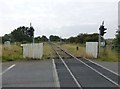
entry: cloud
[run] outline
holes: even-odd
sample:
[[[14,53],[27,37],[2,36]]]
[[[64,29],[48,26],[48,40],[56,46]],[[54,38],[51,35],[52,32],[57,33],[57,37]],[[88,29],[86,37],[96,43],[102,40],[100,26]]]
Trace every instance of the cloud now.
[[[0,26],[2,26],[2,33],[0,33],[0,35],[2,35],[6,33],[8,33],[19,26],[23,25],[28,26],[31,21],[33,25],[36,30],[35,34],[36,36],[42,33],[43,34],[49,35],[50,34],[57,34],[61,35],[65,37],[68,37],[69,34],[72,35],[72,33],[75,34],[79,32],[79,31],[83,32],[86,31],[86,33],[94,32],[93,28],[96,29],[104,19],[108,28],[115,32],[114,30],[117,26],[117,1],[119,0],[10,0],[12,1],[6,0],[1,0],[0,3],[0,8],[1,12],[0,17]],[[72,32],[74,31],[71,30],[75,28],[74,33]],[[114,37],[114,33],[113,35],[111,35],[109,36]],[[86,29],[90,28],[89,29],[91,30],[84,30]],[[111,33],[109,32],[109,34],[113,34]],[[71,29],[70,31],[67,30]],[[78,26],[78,30],[77,28]]]

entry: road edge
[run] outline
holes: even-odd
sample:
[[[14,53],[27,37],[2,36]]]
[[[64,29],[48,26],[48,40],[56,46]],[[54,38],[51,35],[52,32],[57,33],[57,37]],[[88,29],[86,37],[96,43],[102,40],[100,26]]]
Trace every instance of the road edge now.
[[[60,89],[60,85],[58,75],[55,63],[54,59],[52,59],[53,67],[53,75],[55,87],[56,89]]]
[[[120,76],[119,74],[112,70],[100,64],[89,59],[85,57],[83,57],[84,59],[100,67],[114,74],[118,76]]]

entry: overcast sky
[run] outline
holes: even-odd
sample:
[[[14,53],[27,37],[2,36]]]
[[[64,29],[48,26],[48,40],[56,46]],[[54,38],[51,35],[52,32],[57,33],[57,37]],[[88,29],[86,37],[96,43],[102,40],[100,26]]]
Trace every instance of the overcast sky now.
[[[20,26],[29,26],[29,23],[32,22],[32,26],[34,27],[35,31],[35,36],[37,36],[46,35],[47,37],[52,34],[54,35],[58,35],[65,38],[67,37],[79,35],[77,34],[82,33],[98,33],[98,29],[103,20],[105,21],[105,27],[107,27],[107,32],[105,36],[105,38],[113,38],[115,37],[115,33],[118,26],[118,1],[120,0],[0,0],[0,12],[1,10],[0,17],[0,36],[2,36],[9,33],[16,28]]]

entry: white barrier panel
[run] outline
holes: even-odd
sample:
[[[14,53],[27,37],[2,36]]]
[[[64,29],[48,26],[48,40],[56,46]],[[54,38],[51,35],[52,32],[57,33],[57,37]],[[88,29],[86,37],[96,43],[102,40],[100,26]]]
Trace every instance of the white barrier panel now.
[[[86,53],[89,55],[95,57],[93,58],[97,58],[98,50],[98,42],[86,42]]]
[[[41,59],[43,55],[43,43],[35,43],[33,44],[22,44],[23,48],[23,57],[26,58],[26,57],[31,58],[37,58]]]

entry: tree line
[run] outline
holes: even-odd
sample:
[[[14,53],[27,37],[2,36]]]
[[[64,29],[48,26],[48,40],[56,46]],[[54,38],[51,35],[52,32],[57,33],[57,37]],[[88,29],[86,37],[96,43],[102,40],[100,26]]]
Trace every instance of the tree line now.
[[[34,38],[36,43],[43,42],[51,41],[52,42],[64,42],[75,43],[79,43],[83,44],[87,42],[98,42],[98,35],[100,34],[96,33],[90,34],[85,33],[82,33],[78,34],[78,35],[74,37],[70,37],[66,39],[64,38],[62,38],[58,36],[54,35],[50,35],[48,39],[45,35],[36,37]],[[31,43],[32,41],[32,37],[29,36],[27,32],[28,32],[28,28],[30,27],[21,26],[15,29],[9,34],[5,34],[2,38],[2,42],[4,43],[6,41],[10,41],[12,43],[16,42],[25,43]],[[120,45],[120,31],[117,31],[116,38],[114,40],[114,44]],[[104,41],[104,39],[105,38],[101,37],[102,41]]]

